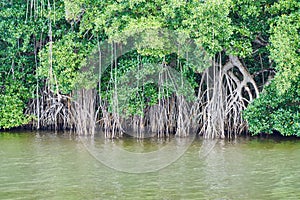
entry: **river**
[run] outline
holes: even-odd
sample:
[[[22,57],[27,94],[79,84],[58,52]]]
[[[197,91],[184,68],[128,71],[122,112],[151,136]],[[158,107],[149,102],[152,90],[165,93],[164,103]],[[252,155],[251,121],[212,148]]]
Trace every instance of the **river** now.
[[[98,137],[84,141],[80,138],[66,134],[60,135],[43,132],[20,132],[16,133],[0,133],[0,200],[17,199],[98,199],[224,199],[300,199],[300,139],[279,139],[246,138],[242,137],[232,141],[222,140],[205,140],[196,137],[193,142],[189,143],[182,139],[180,144],[176,143],[176,138],[165,140],[153,139],[138,140],[131,138],[108,140]],[[162,148],[161,155],[165,154],[164,147],[169,146],[170,153],[176,151],[172,148],[183,150],[177,147],[181,144],[189,144],[180,157],[172,160],[165,159],[160,162],[168,161],[166,165],[155,168],[155,163],[150,169],[151,160],[144,166],[152,172],[143,173],[143,165],[138,165],[139,160],[127,160],[139,167],[136,172],[122,167],[113,169],[109,162],[118,167],[118,163],[124,165],[113,156],[109,156],[110,161],[105,162],[106,157],[92,153],[98,150],[106,155],[110,151],[112,155],[119,149],[139,155],[155,152]],[[104,153],[103,149],[109,149]]]

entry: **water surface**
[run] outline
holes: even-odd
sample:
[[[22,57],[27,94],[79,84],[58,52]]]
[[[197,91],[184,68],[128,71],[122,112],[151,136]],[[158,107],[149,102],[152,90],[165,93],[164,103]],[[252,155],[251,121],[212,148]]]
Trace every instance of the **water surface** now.
[[[234,141],[218,140],[213,141],[197,138],[179,159],[167,167],[155,172],[134,174],[117,171],[106,166],[93,157],[78,138],[67,135],[58,135],[47,133],[30,133],[0,133],[0,199],[143,199],[298,199],[300,195],[300,140],[283,140],[250,138],[240,138]],[[141,153],[155,151],[176,139],[165,140],[149,139],[141,141],[130,138],[113,141],[95,137],[93,142],[100,147],[113,144],[117,147],[128,151]]]

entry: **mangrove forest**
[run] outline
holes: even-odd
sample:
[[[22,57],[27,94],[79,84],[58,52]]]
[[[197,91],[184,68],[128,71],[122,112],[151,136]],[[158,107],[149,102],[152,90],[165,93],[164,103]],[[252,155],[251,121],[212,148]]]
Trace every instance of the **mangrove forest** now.
[[[192,134],[197,134],[207,138],[230,138],[247,133],[253,135],[279,133],[285,136],[300,136],[300,2],[295,0],[116,0],[1,0],[0,5],[0,131],[22,128],[36,130],[71,131],[78,135],[91,136],[99,132],[106,138],[117,138],[127,134],[138,138],[151,137],[163,138],[171,135],[186,137]]]

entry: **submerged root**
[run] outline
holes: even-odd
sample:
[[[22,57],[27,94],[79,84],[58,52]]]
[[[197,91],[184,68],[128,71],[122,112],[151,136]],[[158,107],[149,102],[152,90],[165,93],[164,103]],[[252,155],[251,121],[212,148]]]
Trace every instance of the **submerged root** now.
[[[222,66],[221,61],[218,64],[214,63],[214,65],[203,73],[204,80],[203,82],[206,86],[204,93],[199,100],[199,104],[201,104],[202,110],[200,129],[201,134],[206,138],[224,138],[227,132],[230,138],[234,133],[235,135],[247,130],[247,125],[242,116],[242,112],[246,107],[249,102],[253,100],[253,96],[258,97],[259,92],[253,78],[242,64],[237,57],[230,56],[226,65]],[[248,85],[251,84],[254,89],[251,91]],[[199,88],[203,88],[202,84]]]
[[[213,61],[213,65],[202,73],[197,96],[193,102],[188,102],[184,96],[175,93],[170,96],[159,99],[156,105],[147,106],[141,115],[135,115],[131,116],[123,115],[119,110],[117,92],[113,94],[113,102],[109,104],[107,100],[102,100],[99,94],[93,89],[83,89],[76,91],[71,94],[72,98],[61,94],[50,92],[47,90],[43,91],[41,96],[32,101],[29,107],[26,111],[26,114],[35,115],[36,119],[32,122],[31,126],[38,129],[43,128],[58,130],[64,130],[68,129],[75,130],[78,135],[94,135],[97,124],[103,132],[106,138],[113,138],[122,137],[126,131],[135,133],[134,137],[143,138],[147,136],[168,137],[173,134],[179,137],[187,137],[193,131],[198,130],[206,138],[224,138],[225,136],[232,137],[234,133],[235,135],[247,130],[247,124],[243,119],[241,113],[252,100],[258,97],[259,92],[255,83],[252,77],[237,57],[233,56],[229,56],[228,62],[223,66],[221,59],[217,62]],[[167,82],[168,78],[173,79],[167,74],[159,74],[159,82]],[[164,94],[163,88],[159,93]]]
[[[25,114],[35,116],[35,119],[28,125],[34,129],[45,129],[58,131],[59,130],[71,130],[75,129],[74,124],[74,117],[71,111],[70,98],[67,96],[59,94],[56,94],[50,91],[44,90],[46,91],[41,92],[42,95],[32,100],[25,112]]]

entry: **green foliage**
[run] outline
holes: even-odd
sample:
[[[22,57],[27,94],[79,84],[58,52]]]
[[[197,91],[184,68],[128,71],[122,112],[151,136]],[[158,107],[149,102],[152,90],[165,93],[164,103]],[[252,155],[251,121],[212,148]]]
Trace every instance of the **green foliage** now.
[[[52,70],[53,76],[51,80],[51,84],[58,90],[62,93],[67,94],[74,90],[77,83],[79,72],[82,66],[86,66],[86,58],[90,51],[90,42],[79,39],[76,33],[67,33],[63,38],[53,42],[52,47]],[[40,58],[41,60],[39,70],[39,75],[46,77],[50,76],[49,75],[50,65],[49,48],[48,44],[40,53]]]
[[[212,55],[213,55],[221,51],[225,48],[228,48],[233,29],[232,30],[231,19],[228,17],[232,4],[231,0],[209,0],[202,2],[203,1],[194,2],[191,7],[191,16],[184,21],[189,27],[192,35],[195,37],[198,45],[203,47]]]
[[[294,83],[300,75],[300,16],[300,12],[295,12],[288,15],[283,15],[275,21],[271,28],[272,35],[270,39],[271,43],[270,49],[271,57],[277,64],[276,68],[278,72],[277,76],[275,78],[275,84],[277,85],[277,89],[282,93],[286,92],[291,86],[293,81]]]
[[[267,133],[271,134],[275,130],[280,132],[283,135],[289,136],[290,135],[295,135],[300,136],[300,94],[299,83],[292,86],[294,87],[287,92],[280,95],[274,84],[268,86],[258,99],[255,100],[252,104],[248,106],[244,113],[244,117],[250,125],[249,130],[254,134],[263,133]],[[300,79],[297,80],[300,81]]]
[[[268,11],[269,7],[274,3],[274,0],[258,0],[254,1],[248,0],[233,0],[232,5],[232,9],[229,16],[232,21],[233,33],[230,42],[230,49],[228,49],[228,53],[240,56],[247,59],[252,58],[252,53],[258,49],[253,42],[257,37],[267,40],[269,36],[268,29],[269,31],[269,25],[268,20],[272,17]],[[251,63],[252,65],[256,63]]]
[[[17,96],[12,96],[0,94],[0,129],[6,129],[14,127],[29,123],[30,117],[24,115],[23,112],[25,105],[21,99]]]
[[[9,128],[22,125],[28,122],[28,117],[24,115],[24,108],[29,99],[33,97],[32,93],[36,82],[34,71],[36,67],[35,62],[33,42],[39,39],[38,36],[32,34],[38,29],[42,27],[38,25],[38,22],[25,22],[26,16],[26,7],[24,7],[23,2],[18,1],[14,2],[13,6],[8,3],[4,4],[0,13],[0,90],[0,128]]]
[[[197,86],[193,72],[189,66],[184,64],[184,59],[181,64],[182,78],[180,72],[180,66],[176,66],[177,58],[175,54],[168,55],[163,58],[161,58],[154,56],[144,56],[135,51],[126,54],[119,58],[116,66],[107,68],[102,78],[101,83],[102,99],[108,100],[110,106],[109,111],[114,111],[113,102],[117,100],[113,97],[116,91],[118,95],[118,108],[120,112],[127,116],[138,115],[142,115],[145,108],[157,104],[159,100],[166,99],[175,93],[183,95],[191,100],[194,96],[194,92],[193,89]],[[172,80],[163,78],[161,81],[159,77],[164,77],[169,74],[173,75]],[[182,82],[184,89],[179,86]]]
[[[270,56],[276,63],[276,67],[277,73],[270,86],[265,89],[260,98],[256,99],[247,109],[244,113],[245,118],[248,122],[250,126],[250,130],[253,134],[257,134],[261,132],[271,133],[275,130],[280,132],[283,135],[295,135],[300,136],[300,71],[300,18],[300,4],[296,1],[279,1],[270,8],[271,13],[278,16],[273,20],[270,20],[271,26],[271,35],[270,39],[271,45],[269,46]]]

